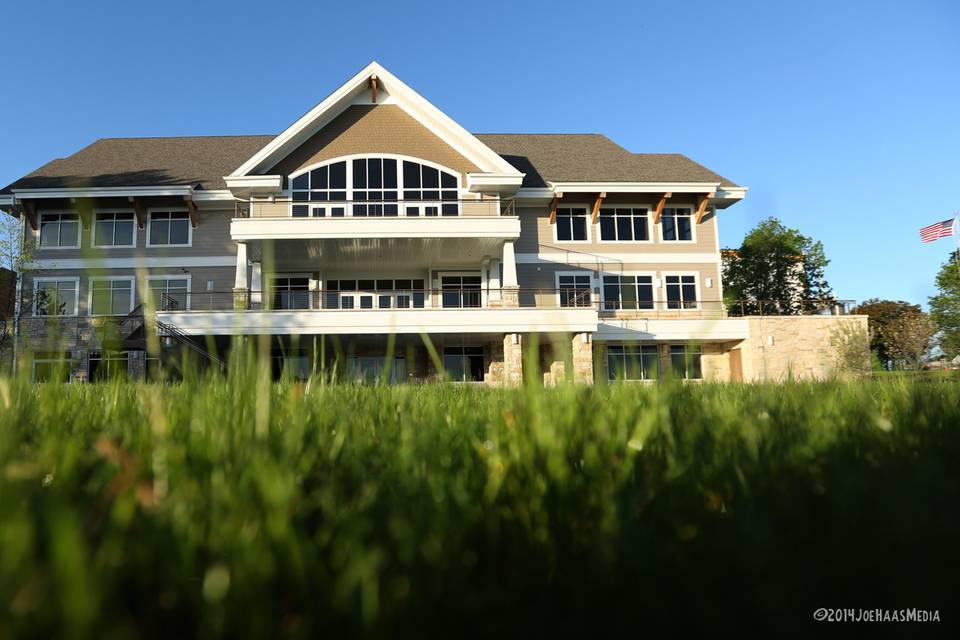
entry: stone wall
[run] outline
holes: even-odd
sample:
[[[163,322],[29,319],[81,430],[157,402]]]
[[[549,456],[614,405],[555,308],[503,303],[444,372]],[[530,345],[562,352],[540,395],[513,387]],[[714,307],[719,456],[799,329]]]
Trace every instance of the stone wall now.
[[[842,338],[844,332],[867,331],[867,317],[862,315],[828,316],[809,316],[749,317],[749,338],[741,343],[744,381],[783,381],[789,379],[822,379],[837,375],[839,367],[837,340]]]

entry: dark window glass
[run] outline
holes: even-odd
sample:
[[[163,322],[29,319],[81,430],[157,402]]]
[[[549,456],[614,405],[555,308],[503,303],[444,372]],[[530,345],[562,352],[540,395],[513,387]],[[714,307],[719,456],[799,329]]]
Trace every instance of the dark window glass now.
[[[421,186],[420,165],[416,163],[408,161],[403,161],[403,178],[405,189],[416,189]]]
[[[377,189],[382,188],[383,184],[382,179],[382,159],[370,159],[368,165],[368,187]]]
[[[455,189],[457,185],[457,181],[455,176],[446,172],[441,172],[441,187],[445,189]]]
[[[329,181],[331,189],[346,189],[346,164],[344,160],[343,162],[338,162],[330,165],[330,174]],[[345,200],[345,194],[336,199]]]
[[[439,186],[439,171],[435,168],[427,166],[423,166],[422,169],[423,181],[422,185],[424,189],[437,189]],[[437,198],[438,196],[433,197]]]
[[[294,178],[292,188],[295,190],[305,190],[309,188],[309,174],[305,173]]]
[[[670,345],[670,351],[671,367],[673,374],[684,379],[702,379],[701,353],[700,348],[692,345]]]
[[[395,189],[397,186],[397,161],[394,159],[383,159],[383,187],[389,189]]]
[[[366,188],[367,186],[366,167],[367,163],[366,159],[355,159],[353,162],[353,188]]]
[[[601,239],[607,241],[616,239],[615,230],[615,218],[611,215],[604,215],[602,210],[599,220]]]
[[[308,205],[294,205],[292,208],[292,217],[308,217],[309,209]]]

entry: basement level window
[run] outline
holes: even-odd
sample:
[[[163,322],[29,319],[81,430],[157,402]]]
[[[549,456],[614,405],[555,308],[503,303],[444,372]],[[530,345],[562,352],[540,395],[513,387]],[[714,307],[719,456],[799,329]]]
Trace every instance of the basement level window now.
[[[563,241],[584,242],[588,241],[588,234],[587,211],[585,208],[558,208],[556,212],[555,224],[556,236],[556,241]]]
[[[449,378],[455,381],[467,381],[482,382],[484,378],[484,351],[482,346],[458,346],[456,347],[444,347],[443,354],[443,363],[444,369]]]
[[[662,213],[661,221],[662,241],[693,241],[693,221],[692,210],[688,208],[665,208]]]
[[[610,345],[607,350],[608,372],[608,380],[626,380],[630,381],[647,380],[656,380],[659,376],[659,364],[658,349],[656,345]]]
[[[678,345],[670,345],[670,352],[671,368],[673,375],[683,379],[702,379],[702,368],[701,364],[702,356],[702,350],[700,346],[687,344],[680,344]]]

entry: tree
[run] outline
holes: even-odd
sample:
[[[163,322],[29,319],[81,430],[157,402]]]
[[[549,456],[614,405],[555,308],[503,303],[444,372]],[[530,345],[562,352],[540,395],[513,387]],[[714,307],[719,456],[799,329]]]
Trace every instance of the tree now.
[[[921,306],[902,301],[883,300],[874,298],[865,301],[851,311],[853,314],[868,315],[868,326],[870,334],[870,347],[884,367],[889,367],[896,358],[892,355],[888,331],[891,324],[905,314],[921,313]]]
[[[30,248],[21,242],[22,220],[0,211],[0,268],[8,270],[14,274],[24,272],[30,260]],[[15,305],[12,300],[15,293],[16,285],[15,276],[7,272],[0,272],[0,355],[4,351],[12,335],[12,325]]]
[[[923,357],[930,345],[935,329],[927,314],[918,309],[902,313],[886,326],[886,339],[891,358],[899,368],[908,369],[919,369],[923,361]]]
[[[728,299],[738,301],[735,305],[731,304],[731,313],[739,313],[742,301],[744,313],[756,313],[774,306],[779,313],[798,314],[821,307],[818,303],[832,298],[832,290],[825,278],[824,270],[829,263],[821,243],[805,236],[797,230],[785,227],[778,219],[771,217],[761,222],[746,235],[740,248],[735,251],[724,251],[723,280]]]
[[[929,301],[931,319],[940,333],[939,344],[948,360],[960,354],[960,251],[956,251],[951,254],[951,258],[942,266],[937,276],[936,281],[939,293],[931,297]]]

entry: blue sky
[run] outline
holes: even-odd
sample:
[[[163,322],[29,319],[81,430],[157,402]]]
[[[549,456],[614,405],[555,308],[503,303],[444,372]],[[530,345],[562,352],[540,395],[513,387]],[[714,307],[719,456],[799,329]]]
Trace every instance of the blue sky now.
[[[734,247],[757,221],[771,215],[823,242],[831,260],[827,276],[841,298],[887,297],[922,302],[934,291],[933,276],[954,245],[950,239],[922,246],[917,230],[960,209],[960,2],[791,2],[461,3],[367,2],[358,3],[168,2],[73,3],[17,2],[6,5],[0,71],[5,86],[0,104],[0,182],[7,183],[50,160],[71,153],[100,137],[277,133],[374,58],[471,131],[480,132],[602,132],[634,152],[681,152],[751,189],[746,200],[721,214],[721,244]]]

